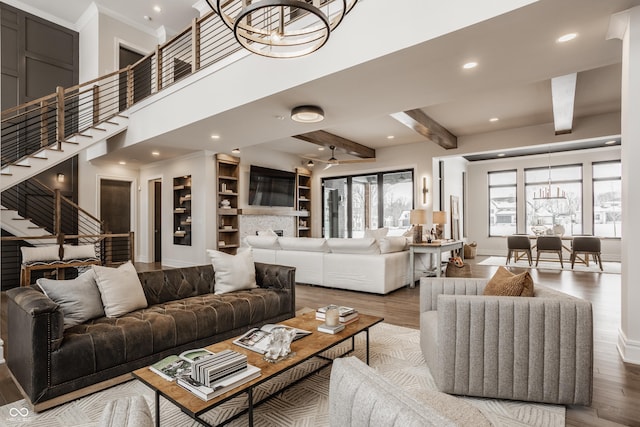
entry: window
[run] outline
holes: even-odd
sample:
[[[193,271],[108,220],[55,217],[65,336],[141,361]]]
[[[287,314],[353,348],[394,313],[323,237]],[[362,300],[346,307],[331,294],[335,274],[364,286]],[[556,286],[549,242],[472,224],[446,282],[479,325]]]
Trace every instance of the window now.
[[[332,237],[363,237],[366,229],[389,228],[389,235],[401,235],[410,227],[409,220],[409,213],[413,206],[413,170],[408,170],[357,175],[335,178],[327,178],[322,180],[323,192],[323,236],[327,238]]]
[[[507,171],[488,172],[489,198],[489,236],[504,236],[516,233],[517,229],[516,196],[516,170],[511,170]]]
[[[525,169],[526,231],[538,234],[543,234],[550,231],[555,234],[566,235],[582,234],[583,230],[582,221],[582,165],[567,165],[544,168],[537,168]]]
[[[621,222],[621,161],[613,161],[611,162],[600,162],[592,164],[593,180],[593,227],[594,235],[605,237],[621,237],[622,233]]]

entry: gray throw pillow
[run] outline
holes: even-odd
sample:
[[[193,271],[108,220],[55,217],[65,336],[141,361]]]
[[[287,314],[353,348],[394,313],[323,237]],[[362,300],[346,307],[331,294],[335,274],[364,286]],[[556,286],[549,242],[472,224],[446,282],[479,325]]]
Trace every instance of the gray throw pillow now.
[[[59,305],[64,315],[64,327],[65,329],[85,322],[92,319],[104,316],[103,306],[100,293],[97,287],[94,271],[90,270],[71,280],[54,280],[43,278],[38,279],[36,283],[48,297]]]
[[[96,276],[96,281],[102,300],[106,317],[119,317],[125,314],[141,308],[146,308],[148,304],[140,281],[136,270],[132,263],[129,261],[115,268],[94,265],[93,270]]]

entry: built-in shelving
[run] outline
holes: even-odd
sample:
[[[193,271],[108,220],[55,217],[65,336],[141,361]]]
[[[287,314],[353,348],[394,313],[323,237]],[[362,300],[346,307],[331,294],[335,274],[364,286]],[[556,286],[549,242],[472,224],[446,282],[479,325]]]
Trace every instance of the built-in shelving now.
[[[216,192],[217,212],[217,246],[218,250],[233,254],[235,254],[240,244],[239,229],[239,220],[238,216],[241,212],[238,208],[239,192],[239,167],[240,159],[236,157],[220,153],[216,155],[216,174],[217,188]]]
[[[192,228],[191,207],[191,175],[186,176],[173,178],[173,220],[173,240],[175,245],[191,245]]]
[[[297,233],[298,237],[311,237],[311,172],[303,168],[296,168],[296,208],[299,212],[297,220]]]

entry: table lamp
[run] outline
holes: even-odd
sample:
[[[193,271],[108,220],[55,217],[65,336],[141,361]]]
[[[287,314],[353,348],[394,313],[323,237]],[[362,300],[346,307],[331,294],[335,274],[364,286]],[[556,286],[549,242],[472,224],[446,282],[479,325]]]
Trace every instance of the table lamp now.
[[[436,239],[443,239],[444,224],[447,222],[447,218],[446,211],[433,211],[433,222],[435,229],[435,235]]]
[[[410,211],[410,223],[414,226],[413,231],[413,243],[422,243],[422,224],[427,223],[427,212],[423,209],[414,209]]]

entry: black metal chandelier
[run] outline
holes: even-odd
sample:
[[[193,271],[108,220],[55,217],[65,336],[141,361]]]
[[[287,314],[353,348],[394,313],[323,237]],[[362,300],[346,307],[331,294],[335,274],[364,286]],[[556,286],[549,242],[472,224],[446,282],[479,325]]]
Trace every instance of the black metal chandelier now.
[[[358,0],[207,0],[208,4],[234,33],[236,39],[246,49],[256,54],[273,58],[293,58],[307,55],[321,48],[327,41],[331,32],[341,23],[344,17],[353,7]]]

